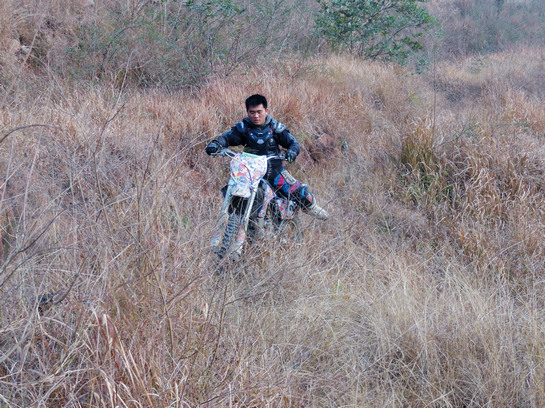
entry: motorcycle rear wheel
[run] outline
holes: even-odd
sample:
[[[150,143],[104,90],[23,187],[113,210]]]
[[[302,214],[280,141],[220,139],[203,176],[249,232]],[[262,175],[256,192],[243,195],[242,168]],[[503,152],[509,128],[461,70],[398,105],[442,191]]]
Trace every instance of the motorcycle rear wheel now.
[[[280,240],[289,243],[301,243],[303,240],[303,230],[300,219],[296,216],[295,218],[284,220],[279,225],[277,234]]]

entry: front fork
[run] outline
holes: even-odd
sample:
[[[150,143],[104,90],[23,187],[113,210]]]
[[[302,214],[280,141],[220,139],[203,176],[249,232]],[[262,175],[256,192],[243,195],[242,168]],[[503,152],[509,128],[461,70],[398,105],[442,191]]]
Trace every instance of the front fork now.
[[[241,221],[237,230],[233,247],[236,253],[241,254],[244,242],[246,237],[249,220],[257,192],[257,187],[251,189],[251,193],[247,201],[244,213],[242,215]],[[225,230],[229,216],[229,208],[232,198],[232,184],[229,183],[222,206],[219,217],[214,230],[211,241],[211,246],[216,247],[220,244],[222,236]]]

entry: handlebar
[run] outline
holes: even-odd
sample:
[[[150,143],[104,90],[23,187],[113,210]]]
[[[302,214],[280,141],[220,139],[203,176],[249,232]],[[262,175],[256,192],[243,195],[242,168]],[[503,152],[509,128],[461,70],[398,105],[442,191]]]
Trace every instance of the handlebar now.
[[[231,158],[238,154],[238,153],[228,148],[224,148],[215,153],[212,153],[211,156],[216,156],[231,157]],[[269,160],[276,159],[283,160],[287,160],[286,155],[282,153],[278,155],[266,156],[268,161]]]

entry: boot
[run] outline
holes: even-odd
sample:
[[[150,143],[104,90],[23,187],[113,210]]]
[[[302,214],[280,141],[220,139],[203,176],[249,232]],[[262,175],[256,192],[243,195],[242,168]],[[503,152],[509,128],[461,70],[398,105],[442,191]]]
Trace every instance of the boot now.
[[[329,219],[329,215],[327,211],[317,205],[315,201],[304,211],[308,214],[312,216],[319,220],[325,220]]]

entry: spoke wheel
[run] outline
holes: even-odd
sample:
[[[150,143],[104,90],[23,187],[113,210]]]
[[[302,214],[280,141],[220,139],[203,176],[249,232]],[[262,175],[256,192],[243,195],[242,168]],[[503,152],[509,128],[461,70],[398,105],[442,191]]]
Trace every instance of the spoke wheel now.
[[[279,227],[278,236],[282,242],[291,243],[301,243],[303,240],[303,231],[300,220],[297,216],[295,218],[282,221]]]

